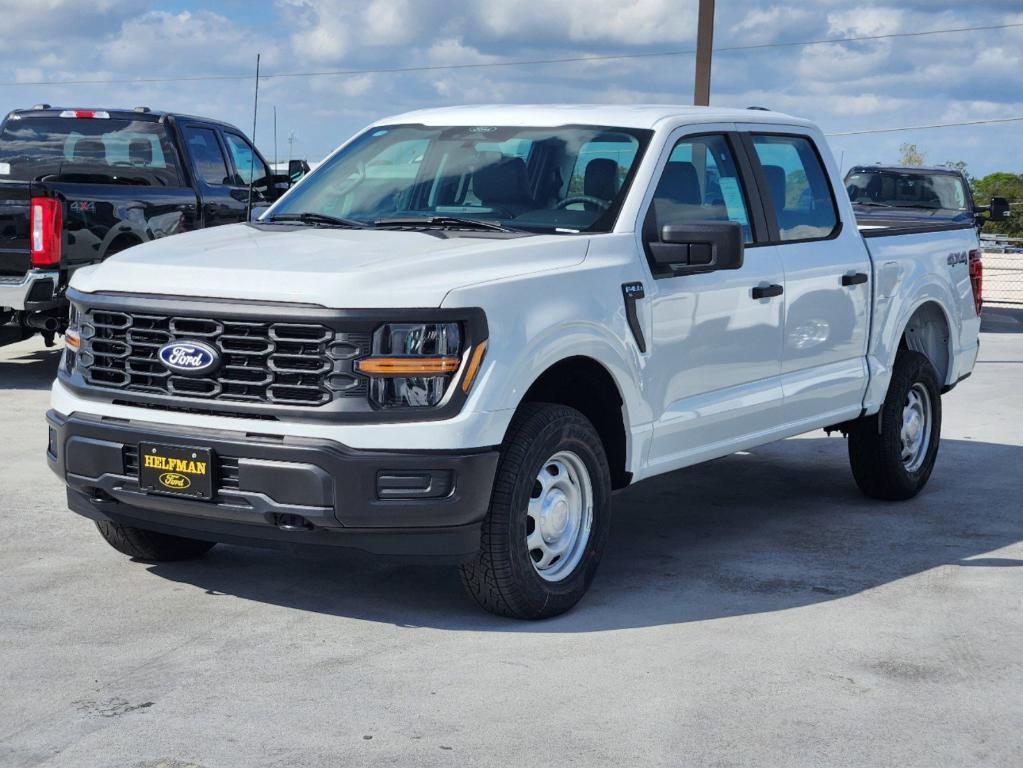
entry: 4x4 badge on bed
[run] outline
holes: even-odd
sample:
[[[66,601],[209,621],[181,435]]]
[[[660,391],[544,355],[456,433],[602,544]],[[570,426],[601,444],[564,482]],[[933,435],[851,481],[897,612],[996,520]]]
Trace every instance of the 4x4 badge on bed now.
[[[173,372],[185,375],[196,375],[208,372],[218,366],[220,362],[220,354],[216,349],[202,342],[190,341],[177,341],[166,344],[159,349],[158,354],[160,360],[164,366]]]

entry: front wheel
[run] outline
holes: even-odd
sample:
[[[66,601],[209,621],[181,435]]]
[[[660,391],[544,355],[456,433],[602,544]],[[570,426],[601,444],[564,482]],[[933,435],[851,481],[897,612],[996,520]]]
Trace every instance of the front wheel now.
[[[940,441],[941,419],[940,387],[936,372],[926,356],[910,350],[900,350],[897,355],[888,392],[879,415],[859,419],[850,427],[848,447],[851,466],[856,483],[865,494],[874,498],[889,500],[904,500],[914,497],[927,483],[935,462]]]
[[[528,403],[516,415],[502,449],[491,505],[482,527],[481,548],[475,560],[461,567],[462,581],[470,595],[484,609],[497,614],[522,619],[539,619],[559,615],[578,603],[593,579],[606,543],[610,521],[610,473],[602,442],[592,424],[578,411],[561,405]]]

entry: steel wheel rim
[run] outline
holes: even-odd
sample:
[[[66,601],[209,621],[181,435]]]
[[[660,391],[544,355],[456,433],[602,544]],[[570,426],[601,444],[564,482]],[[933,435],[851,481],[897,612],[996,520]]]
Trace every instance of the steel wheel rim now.
[[[563,580],[573,572],[585,553],[589,541],[593,520],[593,494],[591,478],[584,462],[578,455],[570,451],[559,451],[543,463],[535,480],[527,508],[526,545],[528,555],[535,571],[544,581],[555,582]]]
[[[908,392],[902,415],[902,424],[900,432],[901,450],[901,459],[906,470],[911,473],[919,470],[925,461],[930,441],[932,428],[932,416],[931,397],[926,387],[920,383],[915,383]]]

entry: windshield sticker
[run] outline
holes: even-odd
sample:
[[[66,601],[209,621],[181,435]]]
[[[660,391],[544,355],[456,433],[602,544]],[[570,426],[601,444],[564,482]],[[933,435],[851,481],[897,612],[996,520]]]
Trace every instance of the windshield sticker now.
[[[729,219],[734,222],[738,222],[744,225],[748,225],[748,221],[741,191],[740,190],[736,178],[724,177],[719,179],[719,183],[721,191],[727,210]]]
[[[10,164],[5,162],[0,163],[0,175],[10,175]]]

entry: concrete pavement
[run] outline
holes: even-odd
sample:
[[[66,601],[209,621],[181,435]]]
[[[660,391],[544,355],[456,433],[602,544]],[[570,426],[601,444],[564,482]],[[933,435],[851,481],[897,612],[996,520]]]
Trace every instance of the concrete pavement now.
[[[1023,333],[1014,315],[989,322],[975,376],[945,398],[944,439],[932,481],[921,497],[903,504],[881,504],[860,496],[849,473],[843,439],[816,433],[641,483],[616,497],[610,548],[590,595],[568,615],[542,623],[515,623],[480,613],[466,600],[452,569],[403,566],[328,554],[295,555],[221,545],[198,562],[158,565],[132,562],[104,544],[89,522],[66,511],[60,483],[45,469],[43,413],[58,354],[31,342],[0,350],[0,492],[6,524],[0,562],[0,766],[222,768],[262,766],[938,766],[1023,765]]]

